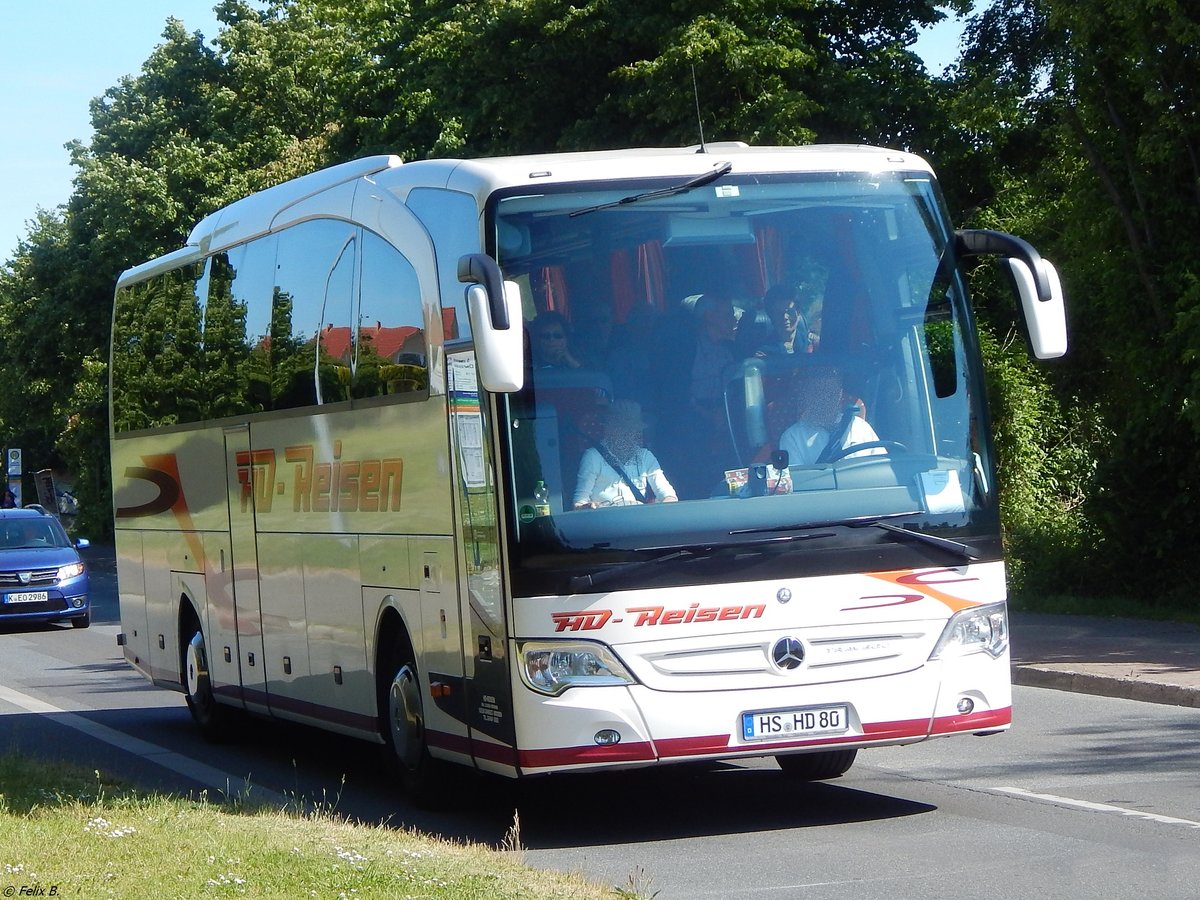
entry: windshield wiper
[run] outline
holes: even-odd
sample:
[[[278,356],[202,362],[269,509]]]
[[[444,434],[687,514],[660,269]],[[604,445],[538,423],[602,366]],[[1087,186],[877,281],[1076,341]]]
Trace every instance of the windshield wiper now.
[[[908,511],[886,514],[854,517],[780,525],[766,526],[729,531],[730,535],[801,531],[841,526],[846,527],[860,527],[876,525],[880,520],[907,517],[922,514],[921,510]]]
[[[980,551],[964,543],[950,539],[918,531],[907,529],[884,522],[875,522],[874,526],[885,530],[890,534],[906,537],[928,545],[952,552],[970,561],[980,560]]]
[[[705,558],[718,551],[731,550],[810,539],[830,535],[812,534],[791,534],[734,543],[639,548],[633,551],[639,553],[662,552],[662,555],[623,563],[592,573],[573,576],[568,582],[569,592],[576,593],[595,588],[614,579],[644,568],[676,560],[691,560]]]
[[[958,541],[900,527],[882,520],[886,519],[901,518],[922,514],[921,509],[877,516],[852,517],[844,519],[803,523],[781,526],[770,526],[732,531],[731,535],[744,534],[814,530],[840,526],[852,528],[876,527],[898,537],[904,537],[951,552],[970,561],[979,560],[980,552],[975,548]]]
[[[569,213],[569,217],[575,217],[607,209],[636,203],[652,199],[657,199],[685,193],[694,189],[711,183],[732,170],[732,162],[723,162],[708,172],[675,186],[643,192],[625,197],[618,200],[580,209]]]
[[[568,588],[571,593],[579,593],[598,586],[617,577],[642,568],[678,559],[698,557],[712,551],[713,547],[702,547],[690,548],[684,547],[657,557],[629,562],[596,572],[574,576],[568,581]]]

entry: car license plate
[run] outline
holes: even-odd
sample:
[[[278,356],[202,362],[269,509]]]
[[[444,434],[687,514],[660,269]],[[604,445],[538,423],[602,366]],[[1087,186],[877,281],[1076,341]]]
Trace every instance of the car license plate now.
[[[13,592],[8,594],[6,598],[6,602],[13,603],[40,602],[44,602],[48,600],[48,591],[31,591],[29,592]]]
[[[746,740],[761,740],[845,733],[850,728],[847,705],[822,706],[742,713],[742,737]]]

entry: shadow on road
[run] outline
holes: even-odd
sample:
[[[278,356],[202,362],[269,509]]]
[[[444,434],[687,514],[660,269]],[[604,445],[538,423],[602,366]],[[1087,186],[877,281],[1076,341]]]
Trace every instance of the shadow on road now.
[[[297,725],[248,719],[237,741],[218,745],[205,743],[194,730],[185,708],[171,707],[82,712],[88,720],[191,758],[229,774],[229,793],[234,796],[251,783],[284,796],[293,808],[316,809],[353,821],[404,829],[413,828],[442,837],[500,847],[510,835],[515,813],[519,815],[521,847],[532,850],[583,847],[884,820],[934,811],[933,806],[855,788],[842,782],[808,784],[791,782],[774,766],[750,767],[722,764],[681,764],[661,768],[585,775],[561,775],[519,783],[462,770],[462,779],[445,809],[434,811],[414,807],[390,775],[381,747]],[[170,754],[134,755],[77,731],[61,714],[45,713],[0,715],[0,753],[21,752],[94,770],[144,791],[199,798],[206,790],[158,764]],[[207,800],[221,799],[209,788]]]

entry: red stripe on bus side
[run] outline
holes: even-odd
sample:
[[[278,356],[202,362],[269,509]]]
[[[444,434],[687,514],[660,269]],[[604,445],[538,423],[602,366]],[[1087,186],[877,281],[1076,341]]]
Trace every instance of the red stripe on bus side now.
[[[471,755],[471,741],[467,736],[431,730],[426,730],[425,737],[428,746],[443,749],[460,754]]]
[[[233,685],[222,685],[214,688],[214,693],[277,710],[286,711],[311,718],[329,722],[363,731],[378,731],[378,722],[377,718],[269,693],[249,688],[239,688]]]
[[[621,744],[606,746],[586,746],[518,751],[517,758],[522,769],[532,769],[574,765],[632,762],[651,762],[655,760],[653,745],[648,742],[635,742],[627,744]]]
[[[435,742],[439,747],[479,759],[483,759],[512,768],[517,767],[517,755],[515,749],[508,745],[497,744],[477,739],[470,739],[465,736],[458,736],[439,733],[435,735],[427,732],[427,739],[432,746]]]
[[[968,714],[943,717],[934,720],[933,727],[931,731],[932,736],[965,731],[973,731],[1010,725],[1012,721],[1012,708],[1007,708]]]

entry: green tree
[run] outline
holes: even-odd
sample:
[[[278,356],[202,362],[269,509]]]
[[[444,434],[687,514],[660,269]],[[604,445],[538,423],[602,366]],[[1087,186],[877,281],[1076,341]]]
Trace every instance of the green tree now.
[[[90,105],[95,134],[90,142],[69,145],[77,172],[73,195],[62,214],[43,214],[0,277],[0,377],[23,388],[0,397],[0,424],[12,444],[30,448],[30,458],[68,466],[76,473],[85,527],[98,536],[110,529],[106,415],[80,414],[83,407],[94,413],[96,399],[107,391],[108,342],[114,282],[121,270],[181,246],[196,219],[228,201],[328,163],[327,136],[336,126],[337,103],[321,50],[339,42],[284,3],[270,3],[261,11],[237,0],[226,0],[217,9],[223,27],[215,47],[168,18],[161,42],[135,76],[124,78]],[[182,347],[164,350],[155,365],[186,364]]]
[[[15,257],[0,272],[0,382],[6,386],[0,394],[0,444],[23,448],[27,469],[58,468],[61,462],[54,450],[61,424],[59,408],[70,394],[81,358],[96,348],[64,313],[79,286],[86,282],[86,270],[81,267],[81,252],[74,244],[69,227],[61,214],[40,211],[27,237],[19,243]]]
[[[1151,591],[1191,593],[1197,578],[1189,563],[1199,518],[1200,468],[1197,464],[1200,316],[1195,240],[1200,212],[1200,124],[1196,114],[1196,71],[1200,18],[1190,7],[1165,0],[1117,0],[1102,4],[1080,4],[1057,0],[999,0],[973,23],[962,85],[966,99],[990,92],[999,117],[981,132],[1005,144],[1009,167],[988,166],[993,192],[983,203],[1000,215],[1019,176],[1041,209],[1033,233],[1043,235],[1067,278],[1073,346],[1071,363],[1056,374],[1059,396],[1100,411],[1099,469],[1088,493],[1087,514],[1099,533],[1090,559],[1099,582],[1135,570]]]
[[[490,0],[486,2],[381,2],[350,7],[327,0],[299,0],[302,5],[349,37],[344,61],[360,71],[335,145],[344,153],[356,148],[399,151],[407,156],[470,155],[698,143],[697,104],[707,140],[744,139],[759,143],[794,143],[814,140],[865,140],[910,146],[925,144],[931,86],[917,58],[908,50],[919,27],[943,15],[929,1],[831,3],[820,0],[741,0],[733,4],[699,0],[649,6],[626,0],[573,3],[562,0]]]

